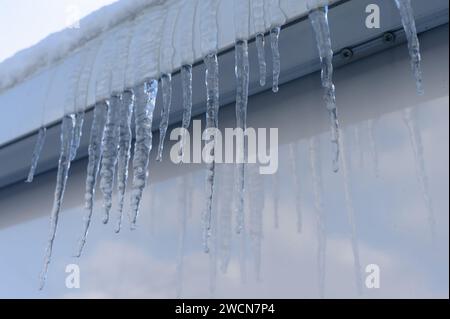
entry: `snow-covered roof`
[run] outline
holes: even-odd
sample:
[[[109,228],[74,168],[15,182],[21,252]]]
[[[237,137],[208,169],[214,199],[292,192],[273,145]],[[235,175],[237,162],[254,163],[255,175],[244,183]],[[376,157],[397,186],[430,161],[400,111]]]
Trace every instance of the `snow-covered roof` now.
[[[250,37],[261,30],[261,24],[267,30],[274,25],[298,18],[307,12],[305,0],[250,0],[250,10],[241,18],[248,22],[248,27],[235,27],[234,1],[226,0],[122,0],[96,11],[80,21],[80,29],[67,29],[51,35],[36,45],[20,52],[0,64],[0,108],[13,104],[20,119],[26,113],[30,119],[25,123],[12,126],[14,119],[2,119],[1,124],[8,133],[0,138],[0,144],[35,130],[41,125],[42,114],[44,113],[44,123],[51,123],[59,119],[69,110],[89,107],[97,102],[107,98],[114,92],[133,87],[149,78],[159,78],[161,73],[174,71],[184,64],[189,64],[201,59],[214,45],[219,51],[231,47],[238,37]],[[217,42],[209,46],[202,42],[201,21],[208,18],[211,3],[216,4],[213,14],[210,18],[216,20]],[[260,3],[259,15],[255,14],[255,3]],[[254,17],[261,19],[261,12],[263,20],[255,21]]]

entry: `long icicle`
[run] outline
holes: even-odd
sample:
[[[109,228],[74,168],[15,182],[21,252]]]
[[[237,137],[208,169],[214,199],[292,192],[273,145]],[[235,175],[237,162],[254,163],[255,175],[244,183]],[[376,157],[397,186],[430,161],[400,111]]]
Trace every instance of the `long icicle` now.
[[[357,235],[357,231],[354,206],[351,191],[351,186],[350,173],[348,168],[348,164],[345,152],[345,143],[343,135],[340,140],[342,153],[341,160],[342,158],[342,168],[344,180],[344,186],[345,198],[347,210],[347,215],[349,223],[351,230],[351,240],[352,250],[354,261],[354,267],[356,283],[356,287],[358,295],[362,295],[362,285],[361,268],[359,251]]]
[[[119,148],[117,169],[118,191],[119,196],[118,205],[118,214],[115,230],[116,234],[120,232],[123,218],[123,210],[126,187],[128,179],[128,172],[132,139],[131,122],[134,106],[134,92],[131,90],[126,90],[122,96],[122,104],[120,109],[119,130]]]
[[[183,65],[181,68],[182,97],[183,111],[182,126],[183,130],[180,142],[179,156],[182,160],[184,157],[184,151],[186,136],[186,132],[190,125],[192,113],[192,65]]]
[[[169,117],[171,105],[172,95],[172,78],[171,74],[163,74],[161,78],[161,85],[163,100],[163,108],[161,114],[161,119],[159,129],[160,134],[160,138],[158,147],[158,151],[156,161],[162,161],[163,152],[165,137],[167,132],[169,121]]]
[[[39,159],[42,149],[45,143],[46,135],[47,130],[46,127],[41,127],[38,133],[37,140],[33,151],[31,164],[28,176],[26,181],[27,183],[31,183],[33,181],[35,173]]]
[[[411,0],[395,0],[396,5],[399,10],[403,27],[405,32],[408,43],[409,54],[411,61],[411,66],[416,82],[416,90],[419,95],[423,95],[424,93],[422,74],[421,67],[421,61],[420,46],[417,34],[413,10],[411,3]]]
[[[416,114],[413,108],[406,108],[403,112],[403,118],[406,125],[408,129],[411,145],[414,155],[414,159],[416,171],[417,178],[420,185],[422,191],[422,195],[427,212],[427,216],[429,225],[431,231],[432,239],[435,240],[436,234],[436,223],[434,214],[434,210],[429,188],[428,181],[428,177],[426,173],[422,140],[420,132],[418,127],[416,118]]]
[[[88,161],[86,182],[85,201],[85,205],[86,213],[83,219],[83,230],[75,255],[76,257],[80,257],[85,244],[91,222],[96,184],[97,184],[97,178],[99,171],[102,152],[102,148],[101,145],[103,137],[104,128],[106,121],[107,107],[107,102],[100,102],[95,105],[92,125],[91,128],[90,139],[88,153],[89,158]]]
[[[135,124],[136,138],[134,147],[133,168],[133,183],[131,195],[131,228],[135,229],[136,227],[140,204],[143,192],[147,182],[149,158],[152,147],[152,141],[153,137],[152,130],[153,113],[155,108],[157,92],[158,92],[158,80],[152,80],[145,83],[143,88],[141,87],[136,90],[135,116]]]
[[[331,126],[331,141],[333,148],[333,171],[337,172],[339,168],[339,125],[335,94],[335,87],[333,83],[333,66],[332,62],[333,56],[330,33],[327,14],[328,12],[328,6],[322,7],[315,7],[310,11],[309,16],[315,33],[321,64],[321,70],[322,85],[324,89],[324,98],[329,115]],[[311,0],[317,5],[317,0]]]
[[[211,150],[211,162],[207,164],[206,198],[206,207],[203,218],[204,230],[204,240],[203,244],[205,252],[209,252],[209,245],[208,243],[211,232],[212,205],[214,194],[215,172],[215,161],[214,157],[215,153],[215,132],[218,128],[219,95],[219,70],[217,54],[213,53],[207,55],[204,60],[206,66],[205,81],[207,93],[206,126],[207,135],[211,137],[206,143],[210,145]]]
[[[235,46],[235,72],[237,84],[236,91],[236,115],[237,127],[241,129],[245,133],[247,126],[247,111],[248,101],[249,79],[249,68],[248,45],[247,40],[239,40]],[[244,222],[244,205],[245,183],[245,155],[247,152],[246,142],[244,133],[241,138],[237,141],[237,155],[235,196],[235,212],[237,219],[237,227],[236,232],[240,233],[242,230]]]
[[[103,217],[102,221],[104,224],[108,223],[110,212],[112,205],[112,196],[114,184],[116,169],[118,154],[119,130],[119,124],[121,100],[121,96],[113,95],[110,101],[107,114],[107,118],[103,134],[102,147],[103,152],[102,154],[100,174],[100,188],[103,194]]]
[[[265,53],[265,38],[263,33],[260,33],[256,35],[256,44],[258,60],[260,78],[259,81],[260,86],[265,86],[266,84],[266,76],[267,69]]]
[[[279,48],[279,38],[281,30],[281,26],[285,23],[287,19],[280,5],[280,0],[268,0],[268,5],[269,19],[271,27],[270,34],[270,42],[272,53],[272,74],[273,78],[272,85],[272,91],[276,94],[279,90],[279,79],[281,67],[281,62]]]
[[[75,119],[75,114],[65,115],[63,119],[61,129],[61,150],[58,165],[57,178],[54,197],[54,202],[51,214],[50,223],[50,231],[46,249],[43,268],[40,277],[40,282],[39,289],[42,290],[45,284],[52,253],[53,245],[56,234],[59,216],[66,185],[71,162],[71,145],[74,133]]]
[[[270,40],[272,55],[272,72],[273,76],[272,91],[276,94],[279,90],[279,81],[281,66],[281,61],[279,49],[279,38],[281,30],[282,29],[278,26],[271,28],[270,35]]]
[[[49,83],[46,90],[42,113],[41,116],[41,125],[33,152],[31,164],[28,176],[26,182],[31,183],[34,178],[41,153],[46,139],[47,129],[44,125],[46,116],[47,105],[50,93],[53,86],[56,71],[56,67],[53,72],[50,74],[50,78]]]
[[[318,138],[312,137],[309,142],[309,153],[313,184],[314,206],[316,216],[318,245],[317,248],[317,256],[319,284],[319,294],[321,298],[325,297],[326,253],[326,223],[323,205],[323,189],[320,157],[318,154],[320,147]]]

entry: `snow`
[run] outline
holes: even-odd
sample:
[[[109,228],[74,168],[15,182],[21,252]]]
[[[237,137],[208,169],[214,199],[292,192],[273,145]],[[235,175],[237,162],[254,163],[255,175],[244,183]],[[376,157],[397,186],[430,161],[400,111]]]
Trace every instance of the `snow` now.
[[[107,30],[108,30],[135,16],[143,10],[151,6],[163,3],[167,0],[122,0],[102,8],[89,15],[80,21],[80,29],[68,29],[52,34],[34,46],[19,52],[11,58],[5,60],[0,66],[0,91],[4,90],[11,87],[27,78],[31,75],[45,67],[54,64],[68,56],[69,54],[89,41],[97,37]]]

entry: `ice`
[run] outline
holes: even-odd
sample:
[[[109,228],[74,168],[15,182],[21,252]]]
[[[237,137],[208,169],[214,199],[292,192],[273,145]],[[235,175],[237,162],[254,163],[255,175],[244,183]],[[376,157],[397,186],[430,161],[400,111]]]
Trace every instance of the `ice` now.
[[[322,85],[324,89],[324,98],[329,115],[331,127],[331,141],[333,148],[333,171],[337,172],[339,168],[339,125],[335,94],[335,87],[333,83],[333,63],[332,65],[333,53],[331,43],[330,32],[327,15],[328,11],[327,6],[316,8],[310,11],[309,16],[316,36],[316,40],[320,58],[322,71],[321,73]]]
[[[162,161],[164,142],[168,127],[172,96],[172,78],[171,74],[163,74],[161,78],[161,86],[163,98],[163,108],[161,113],[160,130],[160,138],[158,148],[158,152],[156,160],[158,161]]]
[[[192,113],[192,65],[184,65],[181,69],[182,94],[183,112],[182,124],[183,132],[181,137],[179,153],[180,158],[183,159],[184,155],[184,151],[186,135],[186,131],[190,125]]]
[[[128,178],[128,174],[132,137],[131,126],[131,122],[134,106],[134,101],[135,99],[133,90],[126,90],[122,96],[122,104],[120,109],[119,130],[119,148],[117,169],[118,191],[119,198],[118,203],[118,215],[115,230],[117,234],[121,229],[125,194]]]
[[[72,162],[76,157],[77,153],[77,152],[80,145],[81,138],[84,121],[84,117],[85,115],[84,111],[80,111],[75,114],[75,122],[74,133],[72,138],[70,158]]]
[[[409,54],[411,61],[411,66],[416,82],[416,90],[419,95],[423,95],[424,93],[422,74],[421,67],[421,61],[420,46],[419,41],[417,36],[417,32],[415,22],[413,9],[410,0],[394,0],[400,12],[401,19],[408,43]]]
[[[273,77],[272,91],[276,94],[279,90],[279,79],[280,75],[281,63],[279,48],[279,39],[281,28],[279,27],[273,27],[270,32],[270,36],[272,55],[273,67],[272,65]]]
[[[104,224],[108,223],[110,212],[112,205],[112,196],[115,178],[118,154],[119,134],[119,130],[120,108],[122,103],[121,96],[116,95],[111,97],[107,113],[107,118],[104,130],[102,142],[101,146],[102,150],[102,154],[100,174],[100,188],[103,194],[103,222]]]
[[[246,40],[239,40],[235,46],[235,72],[237,84],[236,91],[236,126],[245,132],[247,124],[247,111],[248,99],[249,77],[249,68],[248,45]],[[246,143],[243,135],[242,138],[237,140],[237,154],[235,192],[235,212],[237,219],[237,233],[240,233],[242,229],[244,221],[243,219],[245,183],[245,155],[247,151]]]
[[[45,128],[47,127],[41,127],[39,130],[36,143],[33,151],[31,164],[28,176],[26,181],[27,183],[31,183],[33,181],[40,155],[45,142],[47,129]]]
[[[152,147],[152,129],[153,113],[155,108],[156,98],[158,90],[158,80],[151,80],[135,90],[136,98],[134,115],[135,113],[135,124],[136,138],[134,146],[133,169],[133,184],[131,194],[131,227],[132,229],[136,228],[137,221],[142,194],[147,182],[149,158]]]
[[[80,257],[85,244],[90,225],[93,212],[93,207],[96,184],[97,184],[97,177],[99,172],[102,153],[102,148],[101,146],[106,119],[107,109],[108,107],[107,102],[101,102],[96,104],[94,108],[93,122],[92,122],[88,152],[89,157],[88,161],[86,182],[85,201],[85,205],[86,213],[83,219],[83,230],[81,238],[80,238],[75,256]]]
[[[252,12],[254,28],[256,33],[256,44],[258,59],[259,70],[260,80],[260,85],[265,87],[266,81],[266,71],[265,48],[265,43],[264,34],[265,30],[264,9],[264,0],[255,0],[251,2],[252,6]]]
[[[51,212],[50,221],[50,231],[45,254],[43,268],[40,277],[40,282],[39,287],[41,291],[44,288],[51,259],[54,241],[56,234],[59,216],[63,199],[71,162],[71,146],[74,133],[75,121],[75,114],[65,115],[63,119],[61,129],[61,147],[58,165],[57,177],[55,190],[53,207]]]
[[[211,234],[212,205],[214,194],[215,172],[215,165],[214,154],[215,140],[213,134],[210,134],[212,130],[216,130],[218,126],[219,96],[219,69],[217,55],[215,54],[208,54],[204,60],[206,67],[205,81],[207,93],[206,112],[206,129],[208,133],[207,135],[212,136],[209,141],[205,141],[211,146],[212,150],[211,154],[212,158],[212,162],[207,164],[206,195],[206,207],[203,218],[204,230],[204,248],[205,252],[209,252],[208,241]]]

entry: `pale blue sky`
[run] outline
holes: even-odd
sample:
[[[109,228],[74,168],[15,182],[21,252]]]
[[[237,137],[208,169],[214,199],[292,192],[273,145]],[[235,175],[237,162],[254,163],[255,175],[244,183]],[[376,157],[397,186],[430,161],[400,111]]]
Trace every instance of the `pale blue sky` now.
[[[0,0],[0,37],[2,45],[0,47],[0,62],[13,55],[17,52],[25,48],[32,46],[50,34],[65,28],[73,15],[78,13],[81,18],[96,10],[118,0],[12,0]]]

